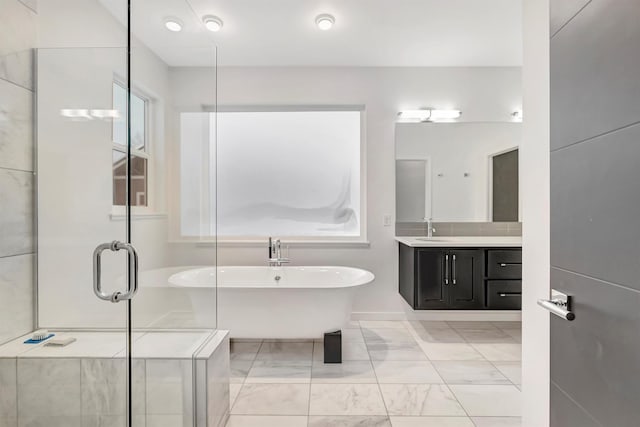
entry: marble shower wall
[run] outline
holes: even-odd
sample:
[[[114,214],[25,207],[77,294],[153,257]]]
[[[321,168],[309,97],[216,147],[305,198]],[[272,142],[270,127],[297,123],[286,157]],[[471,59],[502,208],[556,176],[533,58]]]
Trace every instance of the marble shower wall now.
[[[35,256],[34,233],[34,165],[33,104],[34,92],[33,75],[34,65],[33,60],[37,39],[37,0],[0,0],[0,234],[0,312],[0,344],[33,330],[33,303],[34,281],[33,269]]]

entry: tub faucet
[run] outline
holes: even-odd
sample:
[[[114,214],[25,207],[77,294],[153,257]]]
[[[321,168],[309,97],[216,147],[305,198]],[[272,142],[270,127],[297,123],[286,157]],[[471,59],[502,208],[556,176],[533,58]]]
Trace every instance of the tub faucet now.
[[[427,236],[428,238],[432,238],[433,237],[433,233],[436,231],[434,227],[433,226],[433,222],[432,218],[425,218],[427,217],[423,218],[424,221],[427,225]]]
[[[269,237],[269,253],[268,262],[270,266],[277,266],[279,267],[290,262],[289,258],[284,258],[282,255],[282,247],[280,239],[274,239],[271,237]]]

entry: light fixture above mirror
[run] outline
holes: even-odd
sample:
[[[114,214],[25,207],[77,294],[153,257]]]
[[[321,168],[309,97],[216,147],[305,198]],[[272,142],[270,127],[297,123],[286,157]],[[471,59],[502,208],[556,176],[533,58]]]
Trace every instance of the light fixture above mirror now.
[[[459,110],[453,109],[449,110],[443,109],[419,109],[417,110],[403,110],[398,115],[398,121],[401,122],[413,123],[426,122],[443,122],[456,120],[461,116],[462,112]]]

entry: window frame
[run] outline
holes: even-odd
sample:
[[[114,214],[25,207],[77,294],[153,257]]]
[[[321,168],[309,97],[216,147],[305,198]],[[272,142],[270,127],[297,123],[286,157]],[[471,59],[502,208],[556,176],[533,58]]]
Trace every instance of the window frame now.
[[[144,142],[144,150],[140,150],[131,148],[131,155],[145,159],[147,163],[146,172],[146,206],[131,206],[131,210],[133,214],[151,214],[155,212],[154,205],[154,199],[152,195],[154,170],[153,155],[153,136],[152,132],[153,126],[151,122],[153,115],[151,111],[155,102],[155,98],[145,91],[137,87],[131,87],[131,94],[144,101],[144,129],[145,133]],[[112,122],[111,129],[112,152],[116,151],[125,155],[127,154],[127,149],[126,145],[119,144],[114,139],[114,126]],[[112,82],[112,100],[114,96],[115,84],[127,92],[127,85],[126,80],[115,75]],[[112,205],[111,216],[115,218],[126,215],[126,205]]]
[[[217,113],[252,112],[332,112],[358,112],[360,116],[360,202],[359,235],[355,236],[282,236],[283,243],[293,246],[313,247],[324,246],[337,246],[366,247],[370,245],[368,238],[367,195],[367,162],[366,105],[230,105],[226,106],[205,106],[202,112],[207,112],[215,116],[217,139]],[[255,235],[243,236],[182,236],[180,212],[178,208],[178,214],[174,229],[175,233],[172,242],[180,243],[195,242],[203,246],[218,245],[216,246],[247,247],[263,246],[268,237],[281,237],[279,236],[259,236]],[[217,230],[217,217],[215,226]]]

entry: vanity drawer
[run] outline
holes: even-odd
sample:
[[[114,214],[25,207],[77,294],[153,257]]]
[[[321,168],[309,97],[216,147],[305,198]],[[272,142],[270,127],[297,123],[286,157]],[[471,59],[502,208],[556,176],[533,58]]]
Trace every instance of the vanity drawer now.
[[[504,310],[521,310],[522,294],[522,282],[519,280],[503,280],[499,281],[487,281],[487,309]]]
[[[518,249],[513,249],[511,250],[488,250],[487,263],[487,277],[490,279],[522,279],[522,251]]]

